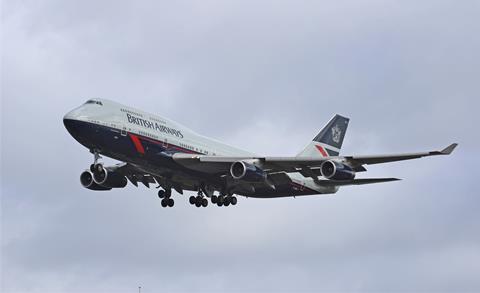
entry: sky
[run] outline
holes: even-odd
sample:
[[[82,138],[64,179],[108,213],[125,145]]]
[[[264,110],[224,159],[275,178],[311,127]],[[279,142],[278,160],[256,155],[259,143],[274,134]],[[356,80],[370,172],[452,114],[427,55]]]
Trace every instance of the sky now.
[[[480,79],[480,1],[411,0],[269,1],[123,1],[3,0],[1,8],[1,292],[139,292],[187,292],[480,292],[480,191],[478,186]],[[74,140],[63,127],[62,116],[90,98],[106,98],[176,120],[198,132],[261,155],[292,156],[302,149],[336,112],[352,118],[341,154],[359,155],[438,150],[455,141],[460,145],[451,156],[372,166],[358,177],[399,177],[403,181],[374,185],[341,188],[336,195],[264,200],[240,198],[236,207],[196,209],[188,204],[188,196],[175,195],[175,208],[162,209],[154,189],[132,187],[101,193],[85,190],[79,183],[79,174],[92,163],[92,155]]]

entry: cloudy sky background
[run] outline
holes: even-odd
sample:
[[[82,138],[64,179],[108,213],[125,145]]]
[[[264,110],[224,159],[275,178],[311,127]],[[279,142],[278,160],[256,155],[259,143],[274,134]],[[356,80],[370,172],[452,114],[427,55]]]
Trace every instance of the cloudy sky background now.
[[[385,291],[480,292],[480,226],[478,174],[480,137],[478,112],[480,93],[480,1],[375,1],[114,1],[2,1],[1,13],[1,262],[2,292],[135,292],[140,284],[145,292],[235,291],[239,292],[356,291],[379,292]],[[154,190],[132,187],[99,194],[80,187],[79,174],[92,162],[92,156],[69,136],[62,124],[63,114],[92,97],[107,98],[177,120],[201,133],[260,154],[295,155],[335,112],[352,118],[342,154],[370,154],[439,149],[454,141],[461,144],[453,155],[371,167],[365,176],[399,177],[406,180],[388,184],[343,188],[337,195],[267,200],[241,199],[235,208],[192,208],[185,197],[177,196],[175,209],[162,209]]]

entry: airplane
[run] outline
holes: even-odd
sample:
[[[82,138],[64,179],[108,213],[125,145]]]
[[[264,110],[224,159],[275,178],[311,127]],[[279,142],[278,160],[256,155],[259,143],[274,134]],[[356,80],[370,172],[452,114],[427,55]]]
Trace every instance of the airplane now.
[[[361,156],[341,156],[340,152],[350,119],[337,114],[326,125],[296,156],[286,157],[259,156],[201,135],[174,121],[105,99],[90,99],[79,107],[67,113],[62,120],[69,134],[93,154],[93,164],[80,175],[80,183],[89,190],[102,191],[126,187],[129,182],[138,187],[139,182],[149,188],[151,183],[157,185],[162,207],[173,207],[172,189],[182,195],[186,190],[198,193],[189,197],[189,203],[198,207],[207,207],[209,202],[220,207],[237,204],[237,196],[260,198],[292,197],[323,194],[335,194],[342,186],[370,184],[401,180],[396,178],[356,178],[356,174],[366,171],[365,165],[369,165],[420,158],[430,156],[451,154],[456,147],[456,142],[439,151],[385,155]],[[102,155],[123,162],[110,166],[105,166],[101,161]]]

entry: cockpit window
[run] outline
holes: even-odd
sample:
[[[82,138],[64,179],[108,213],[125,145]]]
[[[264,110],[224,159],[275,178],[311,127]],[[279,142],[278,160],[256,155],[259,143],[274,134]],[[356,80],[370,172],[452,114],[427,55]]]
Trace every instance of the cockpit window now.
[[[101,102],[97,100],[89,100],[84,104],[96,104],[102,106],[103,106],[102,102]]]

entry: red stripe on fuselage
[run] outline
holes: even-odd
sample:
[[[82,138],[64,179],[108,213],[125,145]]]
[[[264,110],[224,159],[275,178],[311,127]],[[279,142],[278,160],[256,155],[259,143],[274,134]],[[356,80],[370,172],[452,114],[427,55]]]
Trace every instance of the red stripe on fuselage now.
[[[128,135],[136,137],[141,143],[141,139],[142,140],[166,147],[168,144],[168,148],[171,149],[175,149],[179,151],[184,153],[195,154],[205,154],[200,152],[199,152],[188,149],[172,144],[160,141],[147,137],[139,135],[130,134]],[[140,143],[140,145],[143,149],[143,147]]]
[[[315,145],[315,146],[319,151],[322,155],[323,157],[327,157],[329,156],[328,154],[323,147],[319,145]]]
[[[145,154],[145,151],[143,145],[142,145],[140,140],[138,136],[131,134],[129,134],[131,139],[134,144],[137,151],[142,154]]]

